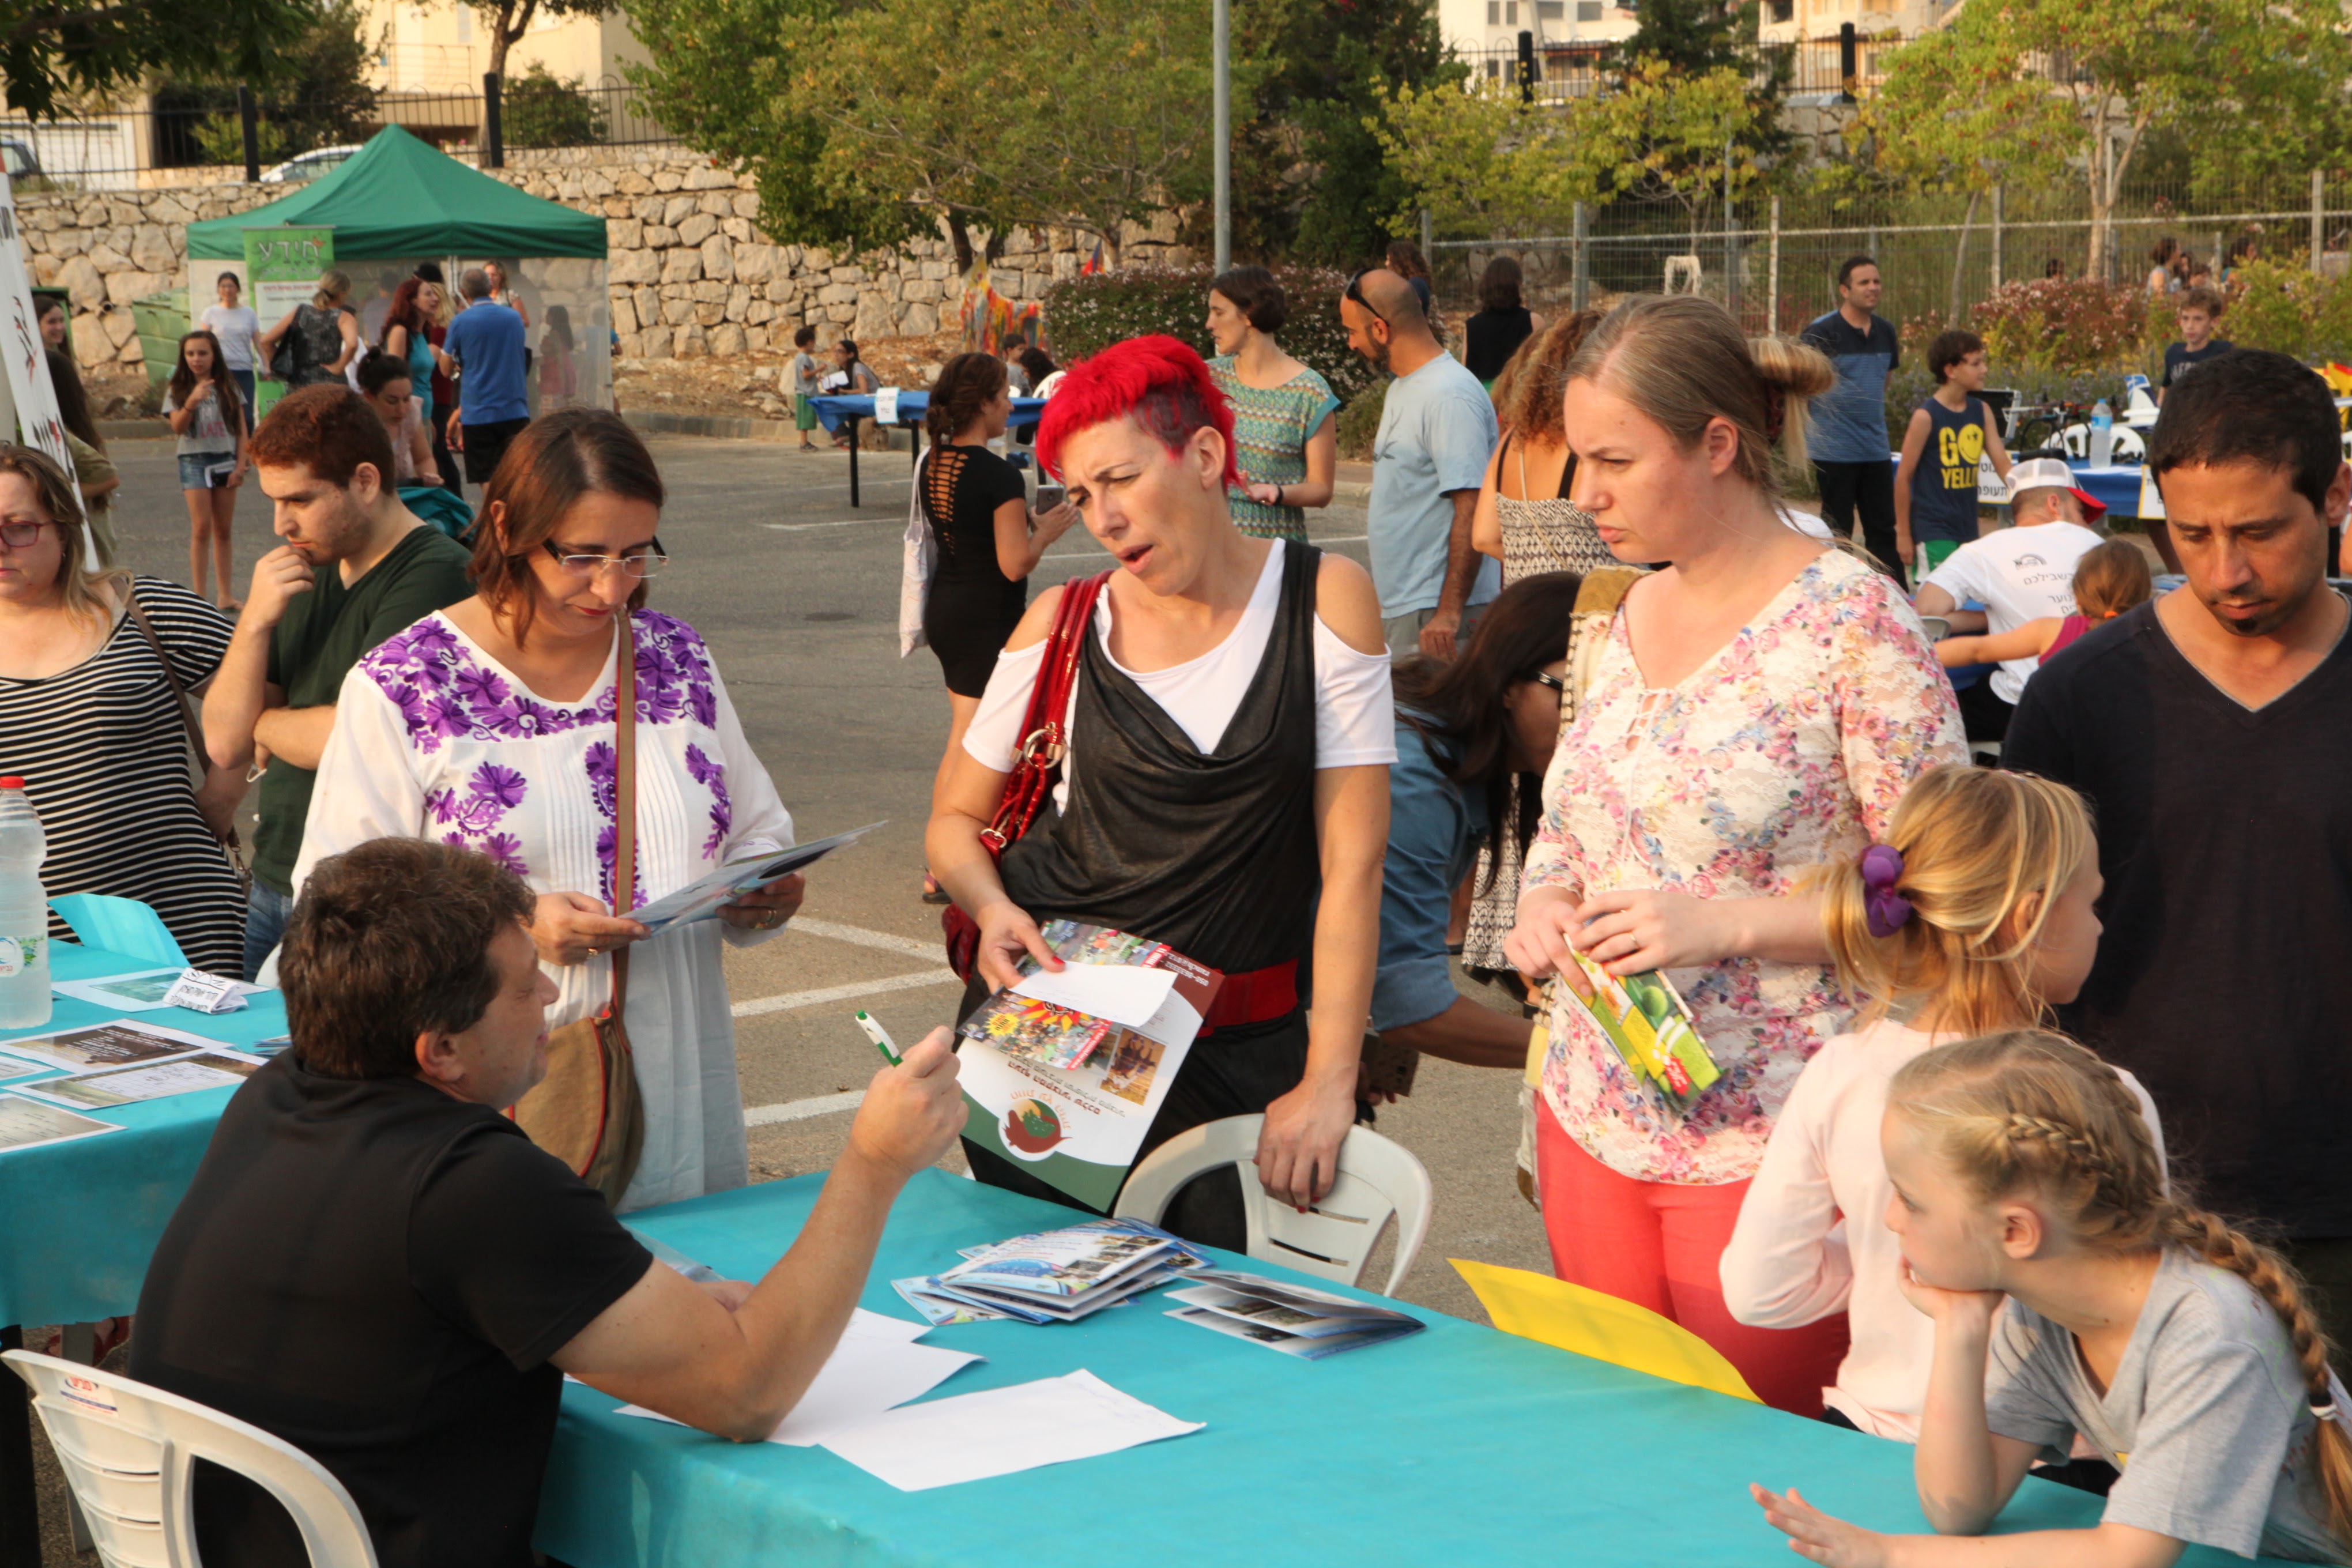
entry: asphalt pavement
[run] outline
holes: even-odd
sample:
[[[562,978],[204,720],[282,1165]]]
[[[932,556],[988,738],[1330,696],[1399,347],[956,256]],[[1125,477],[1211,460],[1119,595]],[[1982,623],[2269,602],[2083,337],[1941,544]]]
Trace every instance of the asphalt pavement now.
[[[886,820],[864,843],[813,869],[804,912],[772,943],[727,954],[755,1181],[826,1169],[847,1132],[856,1095],[879,1064],[850,1015],[866,1007],[903,1042],[950,1021],[960,994],[940,950],[938,909],[919,902],[922,828],[949,716],[938,663],[927,650],[897,656],[897,608],[909,469],[906,453],[861,454],[862,507],[849,506],[846,457],[766,444],[656,435],[650,441],[670,491],[660,536],[673,563],[654,587],[653,604],[694,624],[709,642],[751,743],[767,764],[803,839]],[[1546,1267],[1540,1223],[1512,1179],[1518,1125],[1514,1075],[1424,1060],[1414,1096],[1381,1112],[1380,1130],[1410,1146],[1431,1170],[1438,1198],[1430,1237],[1400,1293],[1405,1300],[1476,1318],[1476,1303],[1444,1260],[1451,1255],[1537,1269]],[[109,447],[123,476],[115,527],[133,569],[185,581],[187,525],[168,440],[116,439]],[[272,545],[266,500],[248,483],[235,523],[238,596],[256,557]],[[1108,557],[1079,529],[1055,546],[1032,581],[1033,591],[1099,568]],[[1344,498],[1312,521],[1316,539],[1362,561],[1364,503]],[[1387,1272],[1384,1256],[1365,1280],[1375,1289]]]

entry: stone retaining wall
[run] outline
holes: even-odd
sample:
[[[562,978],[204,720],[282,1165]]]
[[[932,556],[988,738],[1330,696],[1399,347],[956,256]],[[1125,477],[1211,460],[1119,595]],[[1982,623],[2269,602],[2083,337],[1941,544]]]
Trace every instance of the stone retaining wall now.
[[[961,289],[950,244],[942,237],[852,257],[813,247],[778,244],[758,228],[759,198],[749,177],[680,148],[595,148],[515,153],[498,176],[526,191],[605,218],[613,319],[624,358],[727,355],[786,345],[802,322],[818,326],[820,342],[929,334],[956,323]],[[186,287],[185,226],[262,205],[283,192],[234,183],[100,195],[30,194],[18,198],[27,259],[37,285],[64,288],[73,297],[75,355],[82,364],[136,363],[141,356],[129,304],[142,294]],[[1013,300],[1040,300],[1052,281],[1076,274],[1094,243],[1073,231],[1013,229],[990,275],[996,291]],[[1123,251],[1129,264],[1186,261],[1171,214],[1147,229],[1130,226]]]

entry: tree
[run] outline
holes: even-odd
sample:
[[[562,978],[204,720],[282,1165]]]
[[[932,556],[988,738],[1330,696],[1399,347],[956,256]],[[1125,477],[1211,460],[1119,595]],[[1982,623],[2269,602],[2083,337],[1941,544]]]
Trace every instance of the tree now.
[[[362,33],[365,17],[355,0],[328,0],[314,10],[303,33],[284,51],[277,78],[256,88],[258,155],[266,163],[318,148],[363,142],[375,129],[375,94],[363,79],[373,53]],[[157,89],[156,106],[207,110],[214,111],[194,129],[193,139],[208,163],[235,165],[244,160],[242,129],[234,86],[226,82],[197,83],[177,79]]]
[[[303,0],[218,0],[217,4],[192,5],[184,0],[95,0],[89,4],[58,4],[48,0],[0,0],[0,65],[11,110],[37,118],[54,117],[80,94],[104,98],[166,73],[198,79],[262,83],[277,79],[286,68],[286,52],[312,23],[315,13]]]
[[[1965,5],[1949,26],[1894,52],[1873,110],[1885,152],[1898,161],[1915,156],[1906,141],[1927,144],[1917,156],[1932,160],[1945,125],[1970,123],[1997,126],[2014,162],[2070,173],[2087,193],[2092,219],[2088,269],[2095,278],[2109,269],[2110,218],[2134,159],[2155,129],[2177,126],[2218,149],[2251,150],[2282,142],[2305,143],[2315,124],[2341,118],[2348,56],[2340,7],[2332,0],[2004,0],[2000,5]]]
[[[1638,58],[1605,91],[1570,101],[1565,135],[1594,169],[1595,181],[1606,196],[1673,201],[1684,207],[1696,237],[1702,209],[1713,199],[1735,198],[1765,173],[1755,148],[1773,110],[1769,100],[1755,95],[1748,71],[1738,66],[1719,66],[1698,74],[1687,74],[1664,60]]]
[[[820,81],[803,89],[798,79],[826,40],[841,10],[837,0],[629,0],[629,11],[650,63],[625,68],[656,120],[698,150],[745,167],[752,174],[761,199],[761,227],[779,241],[852,249],[890,244],[929,228],[932,221],[873,169],[825,159],[831,130],[811,107],[813,98],[832,97],[842,85]]]
[[[1480,239],[1538,234],[1577,201],[1597,199],[1600,187],[1591,161],[1569,142],[1568,118],[1552,104],[1526,104],[1515,85],[1479,80],[1467,87],[1401,88],[1384,97],[1370,128],[1402,198],[1388,221],[1396,230],[1409,230],[1423,209],[1430,213],[1433,230],[1442,237]]]
[[[505,82],[507,56],[512,45],[521,40],[535,19],[542,14],[552,16],[601,16],[617,9],[616,0],[468,0],[488,29],[488,71]]]
[[[542,63],[533,62],[524,76],[505,84],[502,100],[503,140],[507,144],[528,148],[547,148],[601,144],[607,137],[607,120],[601,105],[576,82],[551,75]]]

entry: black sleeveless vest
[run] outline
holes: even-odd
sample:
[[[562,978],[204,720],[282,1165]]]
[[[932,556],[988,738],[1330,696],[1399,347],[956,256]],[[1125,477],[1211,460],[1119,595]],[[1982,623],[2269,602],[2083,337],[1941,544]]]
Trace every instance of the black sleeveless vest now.
[[[1168,943],[1192,958],[1233,974],[1307,957],[1319,885],[1319,859],[1313,813],[1317,731],[1314,630],[1318,550],[1284,544],[1279,600],[1263,658],[1239,707],[1213,751],[1202,752],[1171,717],[1110,662],[1091,623],[1085,633],[1070,748],[1077,762],[1066,810],[1050,824],[1040,824],[1006,852],[1000,869],[1009,896],[1039,922],[1056,917],[1105,924]]]

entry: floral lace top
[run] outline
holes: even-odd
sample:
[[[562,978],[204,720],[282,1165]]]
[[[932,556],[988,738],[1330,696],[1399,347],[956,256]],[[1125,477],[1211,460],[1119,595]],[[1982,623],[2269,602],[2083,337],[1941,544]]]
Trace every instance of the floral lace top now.
[[[335,725],[320,765],[293,883],[298,894],[316,861],[382,836],[424,837],[483,852],[515,870],[534,893],[583,892],[612,903],[616,843],[615,663],[612,654],[587,697],[571,705],[541,700],[437,611],[379,645],[352,668],[339,691]],[[706,646],[692,626],[656,611],[633,611],[636,674],[637,885],[627,901],[635,906],[680,888],[720,863],[793,843],[793,822],[747,741]],[[646,1146],[625,1208],[689,1196],[745,1180],[741,1112],[720,944],[745,945],[772,935],[710,921],[674,928],[632,948],[627,1026],[646,1107]],[[547,1017],[551,1029],[595,1013],[611,995],[609,958],[600,955],[585,963],[547,968],[560,993]]]
[[[1826,549],[1718,653],[1674,689],[1646,689],[1620,610],[1576,721],[1563,736],[1545,782],[1545,813],[1528,852],[1524,886],[1563,886],[1594,892],[1652,888],[1727,899],[1792,893],[1804,869],[1857,851],[1880,834],[1908,784],[1930,766],[1967,763],[1955,698],[1916,616],[1888,579],[1843,552]],[[1723,1076],[1678,1123],[1633,1079],[1607,1038],[1574,999],[1554,1007],[1542,1090],[1563,1129],[1597,1159],[1633,1179],[1698,1184],[1738,1181],[1755,1173],[1772,1125],[1801,1067],[1822,1042],[1847,1028],[1849,1014],[1831,967],[1738,959],[1671,972]]]

